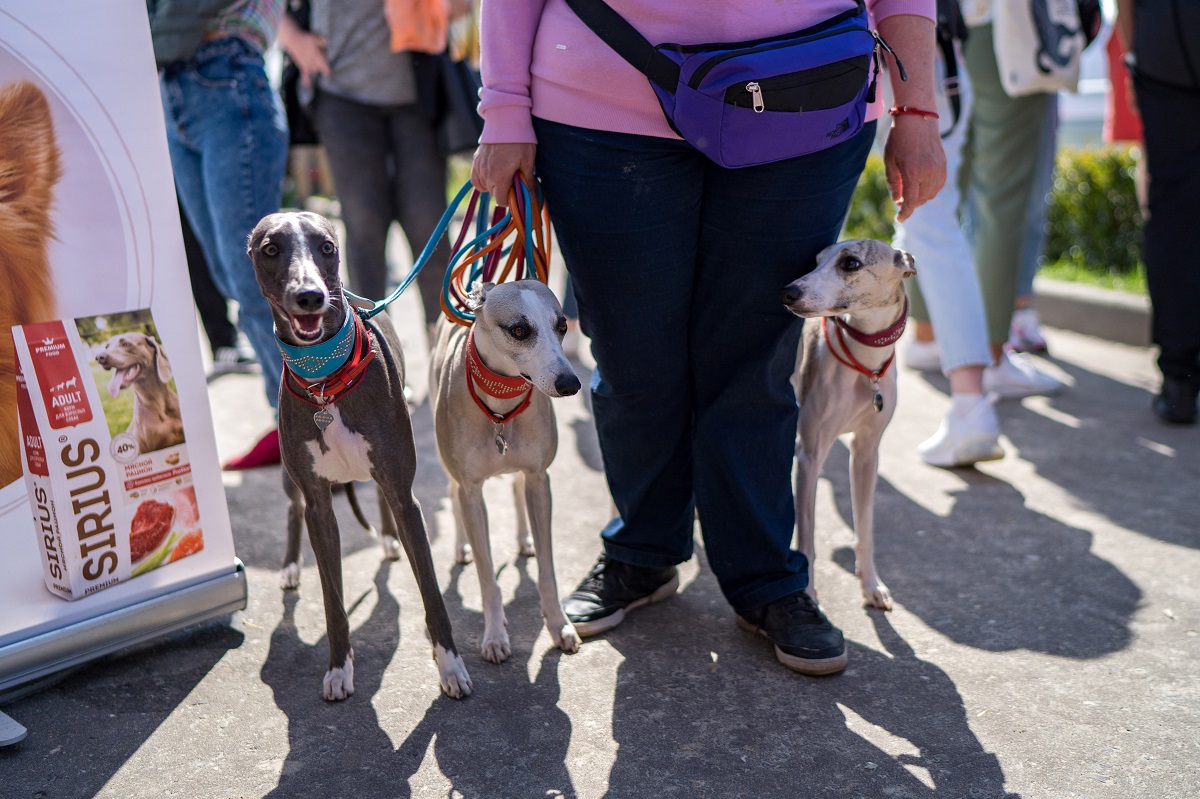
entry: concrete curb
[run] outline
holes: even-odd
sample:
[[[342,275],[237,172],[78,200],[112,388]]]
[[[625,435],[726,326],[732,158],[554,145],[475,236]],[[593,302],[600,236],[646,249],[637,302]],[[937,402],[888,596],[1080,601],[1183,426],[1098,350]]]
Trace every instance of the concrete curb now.
[[[1151,309],[1148,297],[1076,283],[1038,277],[1034,285],[1034,305],[1043,323],[1048,326],[1066,329],[1120,343],[1137,346],[1149,346],[1151,342]]]

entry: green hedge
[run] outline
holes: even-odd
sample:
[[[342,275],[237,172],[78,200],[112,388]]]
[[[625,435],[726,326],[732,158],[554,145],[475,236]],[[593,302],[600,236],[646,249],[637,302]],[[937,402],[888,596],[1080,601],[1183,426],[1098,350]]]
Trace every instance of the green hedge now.
[[[1140,270],[1141,217],[1134,187],[1133,173],[1134,161],[1128,148],[1113,147],[1063,150],[1058,154],[1055,174],[1049,198],[1045,260],[1099,275],[1132,275]],[[882,159],[872,155],[858,185],[847,220],[845,235],[850,238],[872,238],[891,241],[894,213],[888,194]]]

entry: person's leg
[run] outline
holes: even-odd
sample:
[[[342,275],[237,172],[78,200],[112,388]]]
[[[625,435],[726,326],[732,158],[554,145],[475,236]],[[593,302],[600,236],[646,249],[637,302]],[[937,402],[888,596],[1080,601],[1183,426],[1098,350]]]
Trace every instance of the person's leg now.
[[[430,240],[446,208],[447,167],[445,158],[438,153],[435,127],[417,105],[408,105],[391,110],[389,117],[392,156],[394,165],[394,200],[396,215],[408,241],[415,261]],[[444,278],[449,259],[450,244],[443,235],[428,262],[416,278],[427,325],[435,323],[441,313],[440,300]]]
[[[692,554],[693,497],[692,474],[693,385],[688,355],[704,159],[684,142],[583,129],[534,119],[538,140],[537,166],[562,253],[573,279],[583,332],[590,337],[597,364],[591,384],[593,409],[610,491],[619,514],[602,532],[608,557],[643,568],[665,569],[688,560]]]
[[[178,76],[182,95],[182,118],[176,120],[198,158],[198,172],[177,181],[184,204],[208,255],[217,285],[239,304],[238,325],[247,336],[262,366],[267,398],[273,408],[277,403],[282,361],[274,336],[274,324],[269,307],[260,290],[245,248],[248,234],[262,217],[278,210],[286,161],[287,138],[278,99],[267,81],[261,58],[252,54],[236,40],[226,39],[203,46],[191,66]]]
[[[388,292],[389,280],[386,249],[388,231],[394,215],[391,181],[388,174],[389,130],[387,115],[383,109],[350,101],[333,94],[318,92],[314,110],[314,120],[327,153],[346,231],[344,258],[348,275],[348,289],[370,300],[381,300]]]
[[[1053,97],[1046,104],[1040,133],[1031,200],[1026,210],[1023,242],[1016,288],[1013,318],[1010,327],[1009,343],[1015,351],[1045,353],[1047,349],[1036,312],[1033,308],[1034,280],[1040,268],[1046,241],[1046,219],[1048,208],[1047,196],[1051,189],[1054,174],[1058,117],[1057,97]]]
[[[180,201],[179,208],[183,241],[191,288],[201,322],[213,354],[222,348],[234,348],[237,342],[237,329],[229,318],[227,300],[219,291],[212,279],[203,250]]]
[[[791,381],[802,324],[779,300],[779,290],[815,267],[817,254],[836,240],[871,144],[873,124],[853,140],[815,154],[761,166],[732,170],[707,163],[703,190],[696,280],[693,294],[689,344],[695,411],[692,464],[697,507],[709,562],[728,601],[739,613],[806,589],[809,569],[805,557],[792,548],[795,514],[791,479],[798,411]]]
[[[972,28],[965,52],[965,64],[973,87],[975,100],[970,119],[972,150],[969,169],[975,261],[987,311],[989,341],[999,346],[1007,340],[1015,296],[1024,236],[1013,233],[1025,230],[1026,213],[1033,197],[1037,174],[1037,154],[1048,103],[1055,101],[1055,95],[1040,94],[1011,98],[1005,92],[1000,82],[993,48],[991,24]]]
[[[1152,330],[1154,343],[1159,347],[1158,365],[1165,381],[1155,404],[1155,411],[1164,422],[1193,423],[1197,415],[1196,400],[1200,382],[1200,262],[1193,245],[1200,208],[1200,139],[1194,134],[1200,122],[1200,93],[1181,90],[1144,78],[1136,79],[1137,98],[1145,130],[1146,162],[1149,173],[1148,198],[1149,215],[1145,222],[1143,250],[1153,314]]]

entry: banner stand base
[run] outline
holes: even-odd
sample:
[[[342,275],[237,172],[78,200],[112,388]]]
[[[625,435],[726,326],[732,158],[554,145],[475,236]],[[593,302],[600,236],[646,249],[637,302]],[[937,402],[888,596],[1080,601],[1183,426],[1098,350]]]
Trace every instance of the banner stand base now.
[[[0,748],[6,747],[17,743],[25,738],[27,734],[27,729],[2,712],[0,712]]]
[[[84,621],[0,647],[0,701],[12,689],[23,684],[214,617],[245,609],[247,602],[247,582],[243,564],[235,558],[233,571],[197,584]],[[0,746],[4,745],[5,721],[12,721],[0,713]]]

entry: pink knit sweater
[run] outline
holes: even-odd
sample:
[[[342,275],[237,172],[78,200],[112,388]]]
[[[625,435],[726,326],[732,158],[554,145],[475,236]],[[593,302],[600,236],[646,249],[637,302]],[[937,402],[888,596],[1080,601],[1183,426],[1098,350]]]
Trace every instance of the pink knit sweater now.
[[[675,138],[647,78],[596,37],[562,0],[484,0],[481,25],[483,89],[479,108],[485,122],[481,143],[536,142],[531,116],[585,128]],[[608,0],[609,4],[652,43],[691,43],[752,40],[803,29],[851,8],[853,0]],[[935,0],[866,0],[874,21],[897,14],[913,14],[935,19]]]

